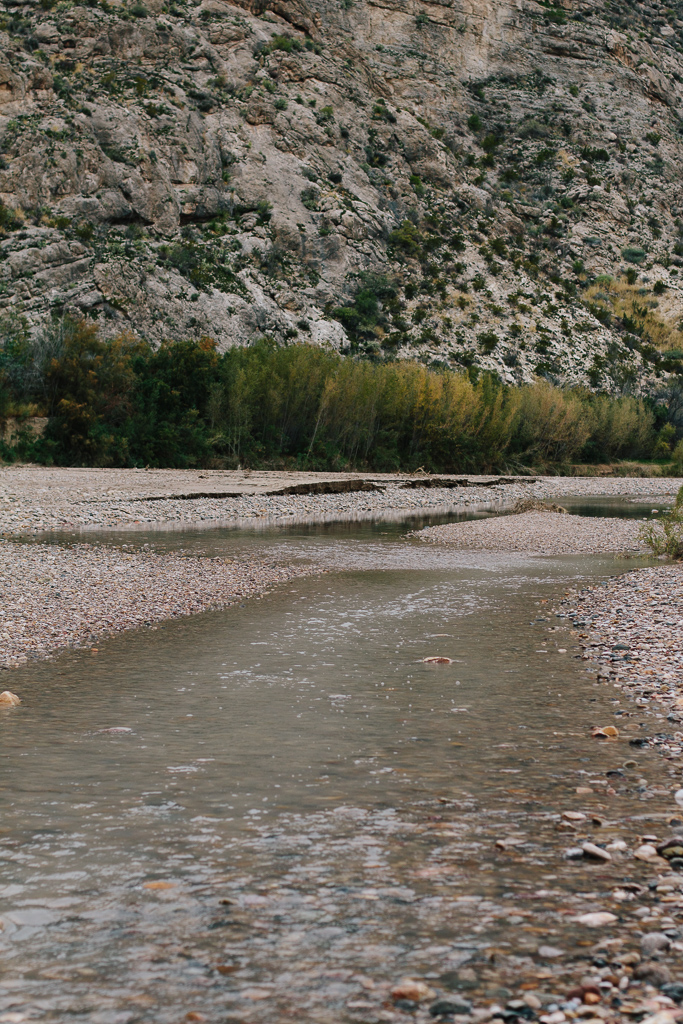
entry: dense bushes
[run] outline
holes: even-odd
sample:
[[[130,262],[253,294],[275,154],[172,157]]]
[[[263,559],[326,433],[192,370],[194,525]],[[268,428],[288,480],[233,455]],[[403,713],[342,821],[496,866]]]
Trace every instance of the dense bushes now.
[[[643,401],[628,397],[612,399],[582,390],[561,391],[544,382],[518,388],[504,387],[495,376],[484,374],[476,383],[467,375],[404,361],[380,363],[348,359],[311,345],[277,346],[267,339],[219,355],[212,340],[163,343],[157,350],[129,335],[102,341],[93,326],[68,322],[32,341],[16,326],[6,325],[0,356],[0,415],[49,415],[47,434],[37,441],[22,436],[11,451],[5,444],[4,455],[60,464],[156,466],[298,465],[321,468],[365,467],[384,470],[488,471],[526,465],[557,466],[585,458],[594,461],[651,456],[656,444],[655,415]],[[371,295],[348,310],[347,316],[370,322],[377,314]]]
[[[212,341],[183,342],[160,346],[156,351],[140,340],[124,334],[107,341],[100,340],[95,326],[67,322],[33,341],[11,333],[0,351],[0,415],[42,414],[51,417],[46,435],[35,443],[21,438],[17,453],[20,457],[61,464],[190,466],[206,462],[212,455],[202,414],[209,385],[220,363]],[[4,450],[6,458],[14,453]]]

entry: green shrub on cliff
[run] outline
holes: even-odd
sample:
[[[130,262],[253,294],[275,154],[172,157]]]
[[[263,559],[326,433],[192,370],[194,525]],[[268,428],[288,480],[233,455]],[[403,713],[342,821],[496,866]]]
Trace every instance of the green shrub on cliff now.
[[[396,297],[396,288],[388,278],[383,275],[363,272],[360,276],[360,287],[355,296],[352,304],[332,309],[332,315],[343,324],[347,332],[355,342],[373,333],[376,327],[386,322],[386,318],[382,310],[382,303]]]

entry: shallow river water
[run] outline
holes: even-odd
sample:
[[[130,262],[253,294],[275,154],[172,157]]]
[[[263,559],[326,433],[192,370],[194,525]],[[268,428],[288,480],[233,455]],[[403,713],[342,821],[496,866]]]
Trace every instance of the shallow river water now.
[[[562,976],[553,965],[560,948],[569,973],[596,940],[570,920],[576,913],[613,908],[611,890],[626,877],[637,880],[640,867],[567,862],[566,847],[661,831],[673,807],[659,756],[628,743],[668,725],[638,714],[619,718],[620,740],[601,744],[590,736],[591,726],[613,724],[617,710],[634,708],[578,659],[577,634],[548,611],[565,590],[624,571],[632,563],[603,557],[550,559],[450,551],[403,539],[405,525],[348,525],[254,534],[220,530],[182,537],[182,546],[235,557],[254,548],[275,559],[312,559],[328,570],[244,605],[101,642],[96,652],[71,652],[11,675],[24,704],[0,716],[0,1021],[85,1019],[92,1022],[265,1021],[365,1022],[410,1017],[411,1008],[387,1003],[387,986],[406,976],[426,979],[437,994],[456,992],[479,1005],[517,995],[520,985],[562,995]],[[572,835],[558,822],[567,809],[588,814]],[[423,663],[432,654],[454,659],[448,666]],[[154,534],[156,547],[181,544]],[[100,538],[128,543],[130,534]]]

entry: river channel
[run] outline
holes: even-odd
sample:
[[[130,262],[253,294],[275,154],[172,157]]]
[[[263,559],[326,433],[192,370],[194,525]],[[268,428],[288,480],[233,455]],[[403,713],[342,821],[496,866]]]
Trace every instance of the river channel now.
[[[668,726],[641,712],[620,718],[620,740],[600,744],[589,732],[634,707],[581,660],[577,633],[550,611],[567,589],[595,583],[639,563],[604,557],[549,558],[452,551],[403,537],[413,523],[333,524],[256,532],[220,530],[139,536],[133,540],[233,557],[256,550],[275,560],[313,560],[326,570],[243,605],[100,642],[96,652],[76,651],[13,672],[10,681],[25,703],[0,717],[0,1021],[80,1019],[104,1024],[251,1021],[364,1022],[410,1018],[417,1008],[388,1000],[388,988],[404,977],[423,979],[438,996],[453,992],[479,1006],[536,988],[549,1004],[560,997],[597,939],[572,922],[576,914],[613,908],[612,889],[626,877],[638,883],[640,866],[568,861],[565,850],[587,839],[603,844],[663,830],[673,807],[660,756],[628,742]],[[564,810],[587,814],[578,826],[560,822]],[[100,533],[106,542],[130,543],[131,534]],[[450,665],[423,662],[436,655],[453,659]],[[619,910],[626,925],[631,903]]]

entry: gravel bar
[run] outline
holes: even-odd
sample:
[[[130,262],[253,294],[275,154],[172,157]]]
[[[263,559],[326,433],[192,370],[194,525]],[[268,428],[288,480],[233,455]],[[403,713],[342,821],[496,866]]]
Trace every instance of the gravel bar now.
[[[641,500],[673,498],[682,481],[673,478],[521,477],[515,479],[468,476],[462,486],[438,486],[439,481],[453,478],[426,477],[424,486],[415,486],[416,479],[392,474],[370,475],[272,472],[252,473],[209,471],[155,470],[59,469],[31,466],[0,467],[0,533],[10,536],[57,530],[161,526],[167,528],[260,520],[267,522],[297,522],[311,519],[332,521],[347,518],[393,517],[414,512],[455,511],[489,504],[512,505],[523,498],[553,499],[565,496],[619,496]],[[266,493],[289,485],[339,483],[362,479],[373,484],[376,490],[341,493],[279,494]]]
[[[11,667],[48,656],[63,647],[87,647],[106,635],[208,610],[224,608],[242,599],[267,593],[271,587],[321,570],[312,565],[284,567],[256,559],[229,560],[147,552],[128,553],[116,548],[81,544],[70,547],[38,544],[20,544],[0,541],[0,665]]]
[[[554,555],[635,552],[644,550],[638,534],[642,524],[637,521],[612,518],[582,517],[556,513],[535,511],[486,519],[429,527],[415,533],[420,540],[464,549],[509,552],[525,552],[541,555]]]

